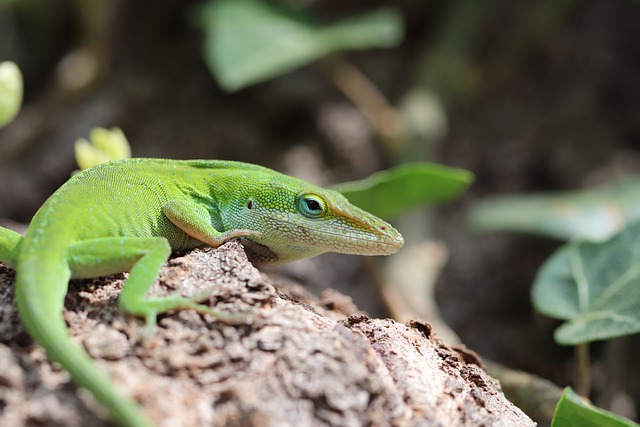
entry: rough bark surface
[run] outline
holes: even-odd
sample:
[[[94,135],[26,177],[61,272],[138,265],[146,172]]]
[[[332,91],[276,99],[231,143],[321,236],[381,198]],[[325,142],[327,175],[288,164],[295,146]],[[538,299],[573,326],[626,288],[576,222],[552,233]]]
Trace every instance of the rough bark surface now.
[[[145,335],[142,320],[121,315],[116,300],[126,275],[71,282],[64,313],[73,339],[87,349],[101,369],[107,372],[118,386],[138,400],[156,426],[529,426],[535,424],[504,397],[497,382],[486,374],[472,351],[448,347],[440,342],[427,323],[413,322],[407,326],[390,320],[371,319],[358,312],[348,298],[331,291],[318,298],[311,297],[299,286],[273,283],[248,262],[240,245],[232,241],[217,250],[198,250],[170,260],[151,291],[157,295],[178,293],[190,296],[208,290],[205,303],[225,311],[243,314],[234,325],[220,323],[213,317],[188,310],[162,315],[154,333]],[[106,414],[85,390],[78,390],[58,366],[48,362],[42,349],[32,344],[19,323],[13,299],[13,270],[0,266],[0,425],[95,426],[110,425]]]

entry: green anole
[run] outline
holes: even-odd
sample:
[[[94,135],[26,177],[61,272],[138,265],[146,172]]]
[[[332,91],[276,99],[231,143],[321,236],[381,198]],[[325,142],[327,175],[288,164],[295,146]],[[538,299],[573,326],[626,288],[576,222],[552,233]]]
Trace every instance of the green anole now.
[[[148,420],[134,400],[123,395],[83,350],[71,341],[62,313],[69,280],[73,278],[88,278],[129,271],[129,275],[120,294],[119,305],[124,312],[145,318],[148,326],[154,327],[157,314],[179,309],[191,309],[225,318],[222,314],[194,299],[177,296],[159,298],[146,295],[172,250],[187,250],[203,246],[217,247],[230,239],[240,238],[252,260],[264,263],[285,262],[330,252],[370,255],[386,255],[396,253],[404,244],[402,236],[389,224],[351,204],[341,194],[257,165],[228,161],[144,159],[137,158],[103,163],[75,175],[49,198],[35,215],[24,237],[0,226],[0,260],[16,269],[15,291],[20,318],[31,337],[47,351],[48,355],[70,373],[75,382],[91,391],[119,423],[125,426],[149,426]]]

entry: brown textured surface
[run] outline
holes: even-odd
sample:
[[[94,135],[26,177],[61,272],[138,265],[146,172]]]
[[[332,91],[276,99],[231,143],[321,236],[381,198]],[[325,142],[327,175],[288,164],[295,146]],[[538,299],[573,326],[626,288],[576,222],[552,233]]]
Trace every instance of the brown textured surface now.
[[[75,341],[81,343],[121,388],[139,400],[157,426],[358,426],[489,425],[522,426],[534,425],[527,417],[504,398],[496,381],[489,377],[464,350],[457,351],[442,344],[428,325],[419,322],[403,325],[391,320],[371,319],[359,313],[347,297],[328,291],[318,300],[293,284],[280,291],[252,266],[237,243],[232,242],[217,250],[197,250],[168,262],[152,292],[156,294],[182,293],[189,296],[210,289],[206,302],[221,310],[246,314],[237,325],[222,325],[210,316],[185,311],[161,315],[156,332],[146,337],[141,320],[121,315],[116,301],[125,274],[102,279],[72,282],[66,304],[65,316]],[[109,425],[104,413],[88,395],[72,386],[66,374],[47,362],[43,350],[30,344],[16,317],[11,289],[12,271],[0,266],[0,386],[0,425],[41,425],[54,426]]]

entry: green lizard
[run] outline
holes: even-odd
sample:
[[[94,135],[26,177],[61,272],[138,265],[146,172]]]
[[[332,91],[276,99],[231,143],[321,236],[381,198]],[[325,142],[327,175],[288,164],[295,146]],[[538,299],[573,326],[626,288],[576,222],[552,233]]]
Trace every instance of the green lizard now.
[[[148,421],[133,399],[123,396],[83,350],[71,341],[62,314],[69,279],[95,277],[125,271],[130,271],[119,298],[120,307],[125,312],[146,318],[147,325],[154,325],[157,314],[178,309],[193,309],[201,312],[220,314],[211,308],[181,296],[147,297],[148,291],[172,250],[187,250],[205,245],[216,247],[233,238],[240,238],[251,259],[260,262],[284,262],[317,255],[328,251],[366,255],[384,255],[396,253],[404,244],[402,236],[389,224],[351,204],[340,194],[257,165],[228,161],[144,159],[127,159],[100,164],[75,175],[49,198],[35,215],[24,237],[14,232],[0,227],[0,260],[16,269],[16,296],[20,318],[32,338],[44,348],[52,359],[60,363],[77,384],[90,390],[120,424],[127,426],[148,426]]]

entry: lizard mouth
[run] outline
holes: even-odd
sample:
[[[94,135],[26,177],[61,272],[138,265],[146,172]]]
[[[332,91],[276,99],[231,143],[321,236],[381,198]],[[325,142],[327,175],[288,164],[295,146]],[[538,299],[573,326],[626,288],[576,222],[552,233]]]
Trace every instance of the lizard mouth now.
[[[377,238],[373,237],[367,237],[341,234],[327,231],[321,233],[332,237],[335,244],[329,245],[328,249],[335,252],[342,253],[362,255],[389,255],[397,253],[404,245],[404,239],[398,232],[397,236],[381,235]]]
[[[245,249],[245,251],[250,262],[257,264],[265,264],[276,263],[281,260],[277,253],[273,251],[268,247],[264,245],[242,237],[241,242]]]

